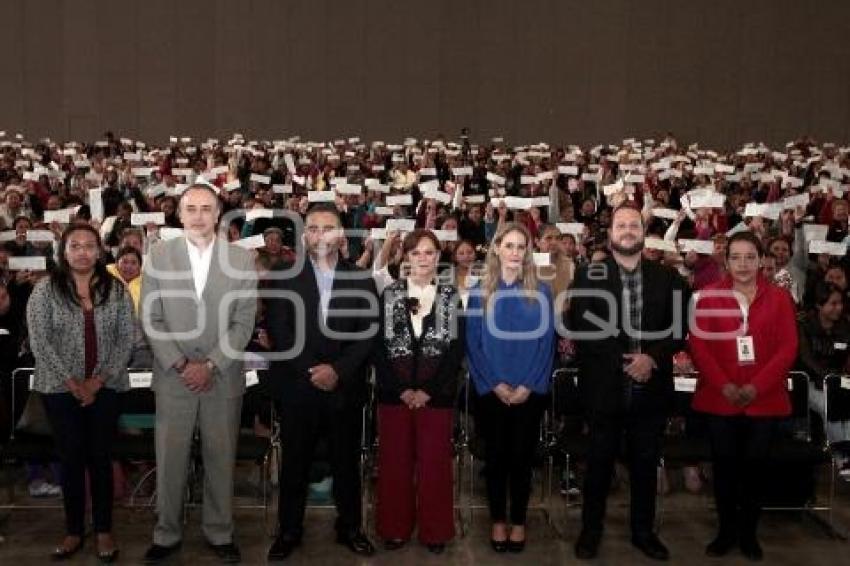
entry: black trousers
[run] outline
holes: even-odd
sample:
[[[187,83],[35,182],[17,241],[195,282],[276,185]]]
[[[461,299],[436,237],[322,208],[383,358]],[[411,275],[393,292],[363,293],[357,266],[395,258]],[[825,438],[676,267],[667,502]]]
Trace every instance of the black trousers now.
[[[86,470],[89,474],[94,532],[99,533],[110,533],[112,528],[113,486],[112,463],[112,450],[120,411],[119,394],[103,387],[96,395],[94,403],[86,407],[81,407],[80,402],[69,393],[48,394],[42,395],[46,412],[52,428],[56,447],[63,468],[62,479],[63,499],[66,521],[66,534],[74,536],[83,536],[85,531],[86,490]]]
[[[764,417],[760,418],[741,415],[731,416],[710,415],[707,420],[713,459],[714,491],[719,523],[719,533],[724,536],[737,536],[746,541],[755,539],[762,502],[762,483],[769,473],[769,454],[779,419]]]
[[[632,535],[639,537],[653,533],[656,508],[657,474],[662,436],[667,416],[658,412],[656,403],[650,403],[646,392],[635,390],[632,395],[630,405],[617,414],[609,415],[592,415],[588,416],[589,438],[582,518],[584,531],[602,533],[608,495],[616,461],[625,440],[625,457],[630,476],[630,522]]]
[[[540,432],[540,424],[546,397],[533,392],[525,403],[517,405],[505,405],[493,392],[480,397],[477,404],[478,416],[485,447],[487,496],[492,522],[507,522],[507,491],[510,489],[510,523],[524,526],[531,489],[532,466]]]
[[[347,534],[360,529],[362,516],[361,502],[360,461],[362,418],[362,410],[360,406],[332,407],[329,399],[320,402],[301,405],[284,405],[281,409],[281,459],[279,489],[279,516],[281,536],[294,540],[300,540],[303,532],[303,522],[309,483],[309,476],[316,446],[322,436],[327,440],[329,462],[333,479],[333,495],[338,515],[335,527],[338,532]]]

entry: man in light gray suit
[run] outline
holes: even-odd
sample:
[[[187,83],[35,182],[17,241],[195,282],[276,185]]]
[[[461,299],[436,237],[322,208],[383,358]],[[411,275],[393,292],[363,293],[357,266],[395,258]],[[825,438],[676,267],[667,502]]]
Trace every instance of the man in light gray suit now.
[[[256,274],[252,254],[215,236],[221,208],[219,198],[210,185],[196,184],[186,189],[181,198],[179,210],[186,236],[160,243],[152,248],[144,267],[141,301],[142,321],[154,355],[152,388],[156,399],[157,524],[154,530],[153,543],[145,554],[144,563],[151,564],[161,562],[179,549],[182,539],[182,509],[192,437],[196,426],[199,430],[204,468],[204,483],[202,521],[204,535],[215,554],[225,563],[240,562],[241,556],[233,538],[232,504],[233,474],[242,400],[245,384],[241,355],[251,336],[255,323],[256,301]]]

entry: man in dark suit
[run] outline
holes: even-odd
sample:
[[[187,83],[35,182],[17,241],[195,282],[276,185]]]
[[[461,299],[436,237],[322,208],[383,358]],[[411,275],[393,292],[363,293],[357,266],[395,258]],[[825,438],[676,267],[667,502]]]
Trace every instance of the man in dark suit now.
[[[644,243],[644,226],[640,211],[628,204],[614,210],[609,236],[612,255],[604,261],[583,266],[577,273],[570,295],[569,327],[576,344],[581,388],[589,429],[589,446],[583,508],[583,528],[574,549],[578,558],[587,559],[596,557],[602,533],[606,502],[615,463],[624,435],[626,439],[626,459],[630,473],[632,544],[652,559],[667,560],[670,553],[654,533],[656,477],[662,435],[673,394],[672,355],[683,347],[686,332],[688,294],[685,282],[673,269],[640,259]]]
[[[270,386],[272,393],[281,402],[281,429],[282,455],[279,502],[280,533],[269,552],[269,561],[287,558],[301,541],[310,467],[314,450],[320,436],[327,437],[333,480],[333,494],[338,513],[336,541],[360,555],[372,555],[375,549],[361,530],[362,515],[359,471],[362,409],[367,396],[368,357],[378,330],[378,305],[376,289],[371,274],[360,270],[340,258],[338,252],[342,229],[339,215],[333,206],[315,205],[306,215],[303,240],[307,255],[301,265],[287,265],[272,274],[272,292],[289,294],[267,300],[267,323],[274,351],[280,359],[272,363]]]

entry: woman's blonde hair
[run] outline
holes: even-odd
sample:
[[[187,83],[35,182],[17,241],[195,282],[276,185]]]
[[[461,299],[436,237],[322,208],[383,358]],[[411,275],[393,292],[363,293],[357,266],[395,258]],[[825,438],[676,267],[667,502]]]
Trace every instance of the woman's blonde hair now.
[[[538,282],[533,257],[533,243],[531,235],[528,229],[525,225],[515,222],[510,222],[504,224],[499,228],[490,244],[485,261],[484,272],[482,284],[482,304],[486,310],[490,299],[497,289],[501,275],[501,263],[497,251],[503,240],[508,234],[516,232],[522,234],[526,242],[526,248],[518,280],[523,288],[528,299],[533,301],[538,289]]]

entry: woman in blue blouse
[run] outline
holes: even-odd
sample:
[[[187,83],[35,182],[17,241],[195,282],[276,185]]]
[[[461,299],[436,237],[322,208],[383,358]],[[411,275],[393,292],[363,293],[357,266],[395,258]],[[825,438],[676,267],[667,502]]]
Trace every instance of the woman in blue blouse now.
[[[544,398],[548,392],[554,356],[554,325],[549,286],[537,281],[529,233],[525,226],[508,222],[496,234],[489,248],[482,282],[470,291],[466,335],[470,374],[480,398],[478,408],[487,468],[487,493],[492,523],[491,544],[496,552],[522,552],[525,542],[525,520],[530,492],[532,460],[537,443],[540,422],[545,405]],[[508,490],[511,498],[510,518],[506,512]],[[512,527],[508,531],[508,518]]]

